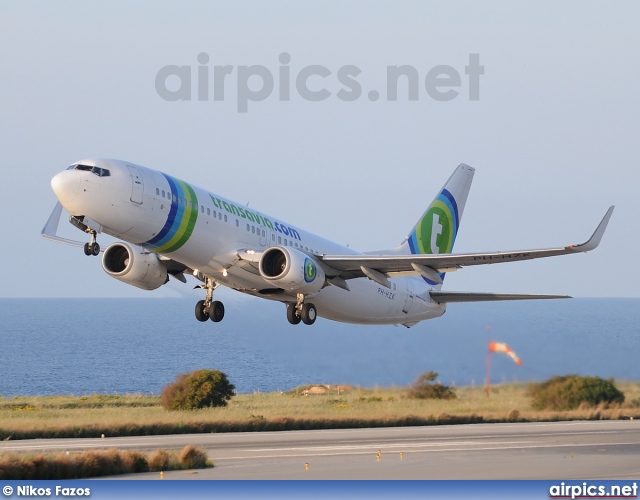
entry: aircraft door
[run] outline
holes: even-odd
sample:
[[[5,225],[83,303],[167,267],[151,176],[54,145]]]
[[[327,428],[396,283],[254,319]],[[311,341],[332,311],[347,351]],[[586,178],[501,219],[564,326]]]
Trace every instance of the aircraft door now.
[[[139,204],[143,204],[144,185],[142,175],[136,167],[127,164],[132,180],[132,190],[130,200],[134,203]]]
[[[260,232],[259,241],[260,245],[263,246],[267,246],[268,243],[268,239],[269,235],[267,230],[258,226],[256,229]]]

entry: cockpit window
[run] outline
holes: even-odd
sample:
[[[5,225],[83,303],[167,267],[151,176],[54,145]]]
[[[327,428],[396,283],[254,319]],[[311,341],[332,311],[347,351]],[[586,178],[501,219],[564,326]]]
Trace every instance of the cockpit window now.
[[[93,167],[93,168],[92,172],[97,175],[101,177],[111,176],[110,175],[110,171],[107,169],[102,168],[98,167]]]
[[[78,164],[77,165],[73,165],[68,168],[68,170],[73,169],[84,171],[89,171],[100,177],[110,176],[110,171],[101,167]]]

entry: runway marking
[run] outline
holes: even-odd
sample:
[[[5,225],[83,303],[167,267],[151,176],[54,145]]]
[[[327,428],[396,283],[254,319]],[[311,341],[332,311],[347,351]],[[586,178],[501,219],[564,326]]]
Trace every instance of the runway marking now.
[[[431,452],[431,453],[452,452],[486,451],[505,450],[515,449],[513,450],[548,448],[571,448],[601,446],[619,446],[640,445],[640,442],[634,443],[623,443],[589,444],[590,443],[580,444],[535,445],[523,446],[512,446],[502,447],[498,446],[470,448],[463,449],[459,448],[446,449],[442,448],[434,449],[411,450],[405,452],[408,454],[413,454]],[[240,460],[270,458],[289,458],[315,456],[367,455],[371,452],[360,451],[328,453],[313,453],[313,450],[309,450],[309,453],[293,454],[279,454],[252,456],[213,457],[215,461],[224,460]],[[398,453],[404,450],[402,448],[388,451],[388,453]]]
[[[186,441],[186,436],[192,436],[203,445],[217,445],[216,441],[225,436],[221,434],[197,434],[193,435],[155,436],[146,436],[141,441],[140,437],[130,438],[124,438],[114,437],[103,440],[99,438],[84,439],[57,441],[53,443],[29,443],[10,445],[0,444],[0,450],[58,449],[73,448],[107,448],[125,445],[129,446],[150,447],[150,441],[167,440],[175,440]],[[536,439],[541,437],[558,436],[583,436],[603,434],[616,434],[616,431],[583,431],[585,432],[555,433],[548,433],[531,435],[522,433],[500,437]],[[383,443],[384,437],[380,438],[371,438],[371,446],[411,446],[411,444],[400,443],[388,444]],[[484,435],[476,435],[474,436],[463,436],[468,440],[479,440],[496,439],[496,437]],[[447,441],[453,437],[434,437],[426,438],[433,441]],[[241,436],[249,440],[255,441],[257,436],[253,433]],[[281,433],[273,433],[281,437]],[[247,442],[238,444],[243,446]]]
[[[354,445],[332,446],[314,446],[313,448],[303,447],[273,448],[268,448],[248,449],[247,452],[261,452],[276,451],[280,450],[284,451],[303,450],[309,449],[318,450],[329,450],[333,449],[337,450],[348,449],[373,449],[396,448],[426,447],[451,446],[468,446],[482,443],[463,441],[465,442],[437,443],[408,443],[370,444]],[[499,444],[519,444],[530,443],[533,441],[509,441],[498,443]]]

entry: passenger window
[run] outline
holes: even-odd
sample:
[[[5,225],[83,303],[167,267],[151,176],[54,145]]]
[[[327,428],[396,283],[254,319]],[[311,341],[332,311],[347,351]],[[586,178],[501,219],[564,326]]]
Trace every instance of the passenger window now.
[[[247,223],[246,226],[247,231],[250,231],[250,224]]]
[[[284,238],[284,246],[287,246],[287,240],[288,239]]]
[[[224,222],[227,222],[227,216],[225,213],[224,218]]]
[[[166,198],[166,195],[165,190],[162,190],[162,197],[165,198]]]
[[[175,194],[173,194],[172,199],[173,203],[176,203],[177,202],[177,198]]]
[[[240,220],[236,219],[236,227],[239,227],[239,221]]]
[[[156,188],[156,195],[158,195],[159,197],[160,191],[159,193],[159,188]]]
[[[251,229],[252,229],[252,233],[255,234],[255,226],[252,226]]]
[[[204,206],[201,205],[201,213],[205,214],[204,213]]]
[[[222,214],[220,211],[218,214],[218,219],[221,220],[222,220]]]
[[[282,239],[281,236],[278,236],[278,244],[281,244],[282,243]]]
[[[208,206],[206,210],[207,210],[207,214],[209,217],[210,213],[210,209]]]
[[[275,241],[275,236],[276,235],[272,234],[272,241]]]
[[[216,210],[213,210],[213,217],[216,218],[217,216],[217,214]]]

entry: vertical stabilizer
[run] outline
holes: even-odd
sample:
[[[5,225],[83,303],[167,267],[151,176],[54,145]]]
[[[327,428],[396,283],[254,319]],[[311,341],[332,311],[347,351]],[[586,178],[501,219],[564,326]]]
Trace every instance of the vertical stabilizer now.
[[[421,217],[401,246],[401,254],[446,254],[452,252],[462,216],[474,174],[475,169],[465,164],[460,164],[453,173],[437,196]],[[436,286],[441,284],[422,276],[430,284]],[[440,278],[444,279],[444,273],[440,273]]]

